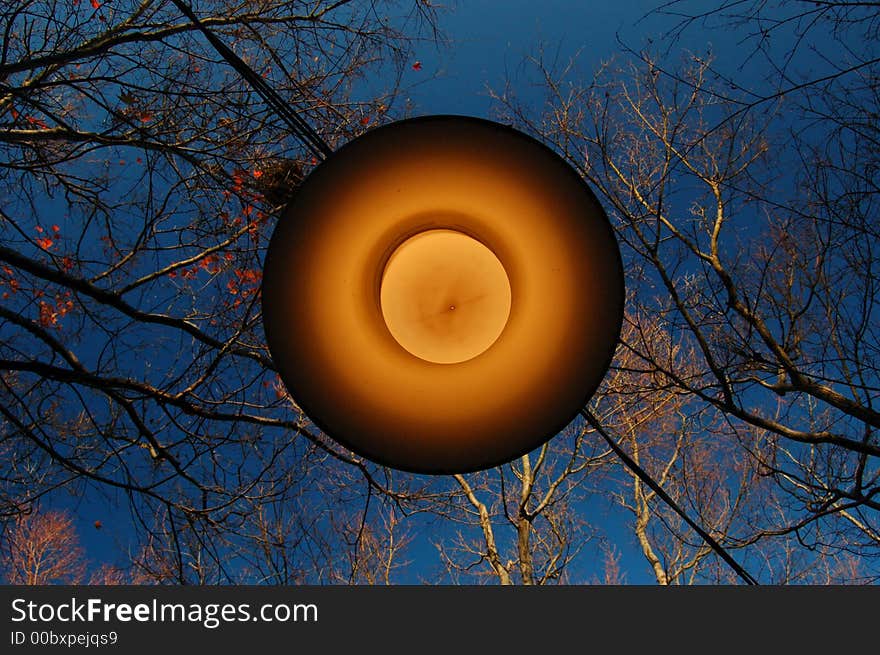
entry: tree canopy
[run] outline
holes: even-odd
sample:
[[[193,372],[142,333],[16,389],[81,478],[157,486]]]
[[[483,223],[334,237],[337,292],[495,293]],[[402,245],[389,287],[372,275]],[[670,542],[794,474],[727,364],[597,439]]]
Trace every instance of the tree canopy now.
[[[645,573],[662,585],[736,581],[736,575],[650,488],[624,468],[588,423],[577,421],[537,451],[503,467],[469,475],[417,476],[382,468],[337,445],[310,423],[278,378],[263,338],[258,296],[267,237],[298,183],[319,162],[271,107],[215,51],[194,24],[167,0],[12,0],[0,13],[0,428],[0,511],[5,545],[32,542],[46,524],[67,535],[66,516],[51,509],[62,495],[89,495],[128,507],[135,547],[109,578],[162,583],[391,583],[416,574],[425,581],[539,583],[626,582],[635,563],[620,556],[622,539],[640,554]],[[760,582],[872,582],[880,573],[880,474],[877,277],[878,99],[877,6],[867,2],[724,1],[713,4],[669,1],[656,10],[674,16],[666,38],[627,49],[591,74],[537,52],[525,70],[544,90],[540,103],[518,91],[517,79],[494,81],[495,117],[533,134],[561,153],[598,194],[621,242],[629,293],[623,335],[611,370],[589,407],[608,434]],[[442,15],[428,2],[209,1],[197,5],[198,17],[334,149],[376,124],[412,113],[400,92],[402,71],[421,68],[413,47],[424,40],[441,44]],[[723,28],[743,34],[742,69],[678,47],[683,39]],[[19,581],[12,563],[24,548],[3,549],[7,579]],[[87,579],[78,549],[64,575]],[[766,77],[742,73],[757,60]]]

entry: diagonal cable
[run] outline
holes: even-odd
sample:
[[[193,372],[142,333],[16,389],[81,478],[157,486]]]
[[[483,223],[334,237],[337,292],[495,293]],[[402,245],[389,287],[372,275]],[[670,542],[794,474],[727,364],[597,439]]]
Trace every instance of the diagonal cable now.
[[[191,7],[182,0],[171,0],[174,4],[206,37],[215,50],[240,74],[270,107],[279,116],[285,121],[290,129],[311,152],[317,159],[322,160],[329,156],[333,151],[323,138],[256,72],[251,68],[219,38],[198,19]]]
[[[603,438],[614,452],[629,469],[650,488],[694,530],[704,541],[708,545],[749,585],[758,585],[757,580],[751,575],[712,537],[698,524],[689,517],[684,511],[660,486],[657,482],[628,455],[606,431],[592,412],[585,408],[579,412]]]

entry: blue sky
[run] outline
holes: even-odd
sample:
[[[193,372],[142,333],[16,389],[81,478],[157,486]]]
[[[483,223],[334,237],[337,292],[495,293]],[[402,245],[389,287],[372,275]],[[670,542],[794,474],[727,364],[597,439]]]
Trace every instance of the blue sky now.
[[[576,55],[585,79],[601,62],[620,55],[623,44],[636,50],[657,43],[673,22],[671,18],[650,13],[659,0],[609,1],[549,0],[461,1],[442,12],[439,20],[449,42],[439,47],[428,41],[416,47],[416,58],[421,64],[420,70],[407,69],[403,82],[415,114],[463,114],[492,118],[492,103],[486,88],[501,89],[508,80],[523,103],[535,106],[541,102],[541,90],[531,84],[524,60],[542,47],[546,55],[564,61]],[[115,497],[89,491],[83,497],[66,499],[65,504],[73,510],[84,548],[93,561],[123,561],[133,521],[125,496]],[[631,518],[609,504],[597,502],[583,509],[591,522],[599,524],[621,552],[621,563],[629,583],[652,583],[654,579],[632,540],[632,534],[623,523]],[[676,61],[680,48],[704,51],[710,47],[720,68],[734,73],[742,60],[741,34],[713,30],[711,36],[693,28],[666,57]],[[436,552],[423,532],[408,555],[415,562],[404,581],[417,582],[438,562]],[[738,79],[759,85],[760,62],[754,60],[738,73]],[[595,576],[601,577],[601,561],[597,561]],[[102,529],[94,528],[95,521],[101,521]]]
[[[521,0],[500,1],[478,0],[455,2],[449,12],[442,17],[441,23],[449,40],[448,47],[437,50],[430,46],[421,57],[422,71],[412,71],[406,81],[415,84],[409,96],[416,105],[417,113],[444,113],[490,117],[491,103],[486,88],[502,88],[507,77],[515,79],[525,59],[543,46],[548,53],[555,52],[564,59],[577,55],[582,68],[587,72],[619,51],[618,36],[636,43],[655,32],[663,21],[649,19],[635,25],[657,3],[650,0],[637,0],[630,2],[579,2],[575,0],[551,0],[544,2]],[[528,88],[517,88],[520,95],[528,97]]]
[[[539,100],[538,93],[528,82],[526,59],[541,50],[550,59],[556,58],[561,64],[576,57],[578,68],[586,78],[603,62],[622,55],[622,49],[661,51],[661,38],[678,22],[674,17],[656,13],[657,0],[600,1],[550,0],[539,2],[525,0],[461,0],[453,3],[440,20],[449,41],[448,46],[438,49],[428,46],[417,55],[423,66],[420,71],[410,71],[405,81],[413,85],[407,95],[415,104],[416,113],[448,113],[491,117],[491,103],[487,88],[502,89],[506,79],[512,80],[518,96],[525,100]],[[734,30],[713,30],[709,33],[696,28],[685,32],[666,56],[667,61],[675,62],[682,50],[713,53],[717,67],[731,73],[738,72],[755,85],[760,83],[761,68],[758,61],[747,62],[743,70],[742,32]]]

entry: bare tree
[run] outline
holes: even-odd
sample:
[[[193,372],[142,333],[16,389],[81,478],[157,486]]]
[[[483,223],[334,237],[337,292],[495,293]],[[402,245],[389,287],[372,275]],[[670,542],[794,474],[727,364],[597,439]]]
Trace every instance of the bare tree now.
[[[449,519],[461,524],[455,536],[437,541],[449,574],[455,581],[493,580],[503,584],[575,583],[588,580],[577,560],[592,557],[598,548],[603,549],[607,562],[605,581],[618,584],[625,576],[619,565],[620,550],[609,544],[601,526],[586,521],[590,513],[601,511],[601,497],[609,498],[632,514],[631,528],[635,544],[659,584],[684,584],[709,581],[732,582],[737,578],[705,543],[631,471],[613,465],[617,462],[610,450],[600,448],[601,438],[587,425],[575,424],[563,435],[518,462],[489,473],[455,477],[462,491],[450,498]],[[670,496],[728,549],[739,549],[762,538],[750,521],[752,511],[765,493],[754,467],[729,439],[722,440],[725,425],[711,425],[704,407],[660,372],[646,368],[637,353],[622,345],[613,362],[612,369],[591,404],[602,425],[628,449],[636,463],[662,485]],[[694,358],[653,322],[628,314],[625,324],[625,343],[638,338],[650,340],[681,375],[694,365]]]
[[[599,494],[622,507],[651,575],[660,583],[729,582],[731,573],[638,479],[613,466],[611,454],[582,422],[510,466],[448,479],[406,475],[371,464],[325,438],[308,421],[277,379],[260,327],[258,288],[268,231],[300,180],[316,163],[268,106],[215,54],[195,27],[167,0],[64,4],[46,0],[17,0],[2,10],[3,46],[0,56],[0,427],[0,512],[11,535],[38,501],[54,493],[100,489],[130,503],[137,540],[130,580],[155,583],[393,583],[416,532],[435,525],[441,580],[534,584],[583,581],[578,558],[595,544],[607,554],[606,581],[619,582],[627,575],[590,514]],[[538,135],[567,158],[598,192],[619,232],[631,295],[625,335],[611,373],[591,406],[606,428],[672,496],[764,580],[784,582],[872,580],[880,542],[876,277],[877,63],[865,50],[843,49],[829,70],[801,79],[786,61],[776,61],[779,85],[746,90],[699,55],[674,66],[644,52],[585,81],[536,61],[548,98],[542,109],[522,107],[510,88],[497,97],[507,118]],[[200,17],[335,147],[399,111],[396,92],[416,39],[433,33],[435,18],[428,2],[217,2],[199,3]],[[755,30],[755,54],[774,56],[766,41],[792,25],[807,44],[813,16],[831,17],[834,34],[874,34],[876,7],[862,3],[784,3],[800,15],[768,28],[768,2],[731,3]],[[127,580],[129,573],[105,568],[93,581]]]
[[[672,499],[691,516],[723,547],[731,551],[755,539],[743,515],[760,494],[753,467],[741,466],[742,456],[724,436],[724,424],[714,424],[702,405],[676,387],[675,383],[658,371],[645,367],[638,353],[625,346],[617,356],[615,375],[602,401],[610,407],[605,422],[606,428],[616,433],[633,460],[642,470],[647,471]],[[632,528],[638,547],[658,584],[684,584],[707,580],[736,581],[735,574],[716,559],[712,547],[701,540],[665,502],[632,471],[624,469],[625,474],[611,488],[616,501],[632,514]],[[694,354],[677,342],[655,322],[642,316],[629,314],[623,342],[643,341],[651,343],[652,349],[681,376],[697,375]]]
[[[732,64],[738,68],[751,63],[765,71],[764,77],[757,79],[727,75],[725,86],[730,89],[746,89],[747,95],[731,95],[725,99],[748,108],[783,95],[806,90],[814,96],[828,93],[834,84],[850,85],[853,79],[871,77],[880,59],[876,44],[880,28],[876,3],[847,0],[721,0],[711,3],[688,0],[670,0],[659,5],[652,13],[674,17],[674,21],[666,41],[668,47],[674,47],[691,32],[698,30],[711,33],[720,30],[733,31],[745,56]],[[715,89],[716,93],[724,94],[723,89]]]
[[[6,527],[0,552],[0,564],[8,584],[22,585],[73,584],[81,583],[85,579],[86,563],[72,519],[68,513],[54,510],[44,512],[34,511],[28,514],[20,514]]]
[[[576,421],[553,440],[508,465],[480,473],[453,476],[459,488],[448,491],[447,508],[435,503],[433,511],[442,515],[453,527],[446,525],[447,534],[438,536],[435,541],[443,562],[447,579],[467,583],[492,581],[505,585],[515,584],[536,585],[581,582],[585,577],[578,563],[590,554],[592,543],[602,532],[587,519],[591,499],[600,489],[604,471],[611,460],[611,451],[601,446],[592,431],[581,421]]]
[[[747,527],[734,540],[786,535],[814,553],[857,552],[865,558],[877,554],[880,443],[877,439],[878,418],[874,406],[877,393],[875,284],[876,280],[876,141],[861,138],[877,129],[875,86],[850,90],[850,95],[821,93],[815,85],[801,100],[833,110],[834,120],[806,126],[808,115],[786,101],[742,111],[743,103],[732,103],[706,57],[690,56],[670,75],[645,54],[631,63],[606,65],[590,82],[576,79],[573,66],[555,70],[535,60],[549,99],[541,112],[520,106],[509,89],[497,96],[508,117],[553,144],[598,190],[615,223],[625,252],[634,315],[646,317],[690,354],[688,367],[671,358],[663,340],[646,338],[642,331],[629,332],[624,346],[638,357],[640,370],[652,376],[647,388],[659,389],[657,380],[701,406],[705,426],[726,426],[711,434],[713,458],[728,458],[734,443],[738,453],[728,470],[715,473],[726,479],[740,467],[776,482],[773,505],[780,513],[751,513]],[[862,108],[849,114],[859,97]]]

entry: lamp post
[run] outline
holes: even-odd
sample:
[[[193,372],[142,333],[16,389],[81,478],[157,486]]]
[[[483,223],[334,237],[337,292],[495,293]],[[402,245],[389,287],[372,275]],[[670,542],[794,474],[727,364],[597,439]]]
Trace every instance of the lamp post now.
[[[566,426],[590,398],[606,372],[619,337],[624,301],[624,283],[618,246],[605,213],[582,179],[555,152],[519,131],[488,121],[460,116],[431,116],[397,122],[372,130],[339,149],[308,176],[281,217],[269,245],[264,268],[262,302],[267,343],[288,391],[309,417],[331,437],[360,454],[392,467],[418,472],[449,473],[477,470],[504,463],[542,444]]]

